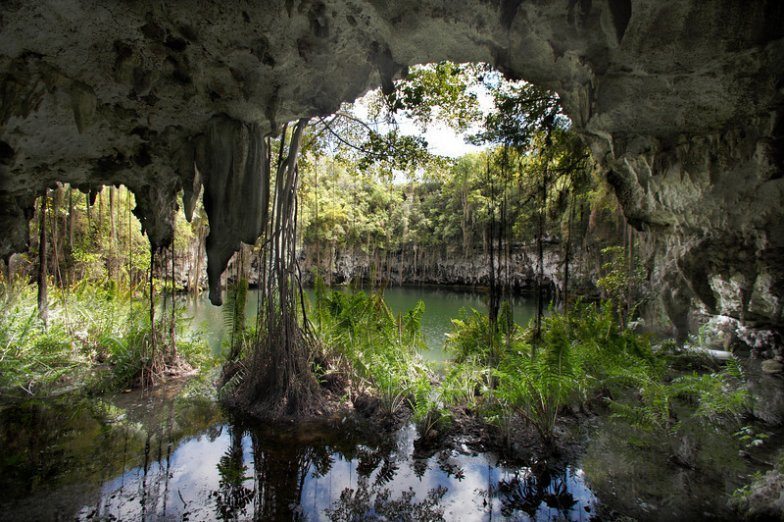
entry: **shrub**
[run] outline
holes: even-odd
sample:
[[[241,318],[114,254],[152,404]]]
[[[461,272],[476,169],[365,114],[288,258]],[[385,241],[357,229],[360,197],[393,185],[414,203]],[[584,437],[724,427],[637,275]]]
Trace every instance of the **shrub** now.
[[[417,352],[424,346],[421,333],[421,319],[425,312],[424,303],[420,301],[414,308],[396,318],[383,299],[383,295],[379,293],[329,291],[317,285],[315,307],[311,314],[314,319],[314,329],[325,351],[324,359],[331,361],[334,367],[337,361],[348,361],[352,372],[357,379],[370,385],[378,395],[382,414],[392,417],[396,416],[407,403],[416,404],[414,397],[416,384],[431,374]],[[330,370],[322,367],[322,373],[326,374]]]

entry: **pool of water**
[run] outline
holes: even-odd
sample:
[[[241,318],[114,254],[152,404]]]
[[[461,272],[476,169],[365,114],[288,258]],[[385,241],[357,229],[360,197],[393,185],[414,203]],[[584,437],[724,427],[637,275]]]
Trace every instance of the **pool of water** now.
[[[205,391],[210,385],[190,383],[164,386],[146,394],[136,391],[103,399],[68,397],[0,406],[0,521],[92,520],[315,520],[362,520],[377,514],[385,520],[612,520],[619,516],[640,520],[732,520],[726,500],[752,471],[730,439],[711,430],[699,434],[700,445],[695,470],[673,464],[666,439],[654,433],[645,442],[628,427],[602,416],[573,425],[584,447],[555,461],[508,462],[489,452],[473,452],[469,443],[423,455],[415,448],[416,430],[410,425],[392,434],[366,433],[335,422],[331,427],[307,424],[296,429],[239,422],[226,416]],[[777,435],[773,448],[782,443]]]
[[[145,396],[135,392],[103,401],[30,402],[0,411],[3,428],[0,437],[4,449],[0,467],[0,520],[358,520],[375,513],[396,520],[444,519],[449,520],[487,520],[496,518],[589,520],[596,501],[579,466],[566,465],[545,471],[501,462],[494,455],[463,450],[443,450],[432,455],[418,455],[414,448],[415,430],[411,425],[390,436],[362,437],[351,431],[312,426],[286,430],[240,425],[225,418],[211,401],[196,394],[169,387]]]
[[[583,520],[606,520],[621,515],[641,520],[733,519],[726,500],[757,469],[741,456],[732,434],[699,422],[688,428],[689,439],[675,439],[660,433],[640,433],[608,416],[581,418],[573,426],[579,449],[553,462],[508,462],[489,452],[472,452],[470,442],[424,455],[415,449],[416,430],[410,424],[394,434],[366,434],[341,424],[282,429],[230,418],[216,405],[209,382],[194,381],[157,388],[145,394],[137,391],[105,398],[64,397],[0,405],[0,520],[359,520],[373,515],[392,520]],[[482,295],[431,289],[393,288],[384,294],[394,312],[402,313],[422,298],[426,306],[422,330],[430,349],[423,355],[437,361],[448,356],[441,350],[444,334],[465,308],[485,309]],[[202,298],[190,304],[194,327],[203,331],[217,352],[224,334],[223,312]],[[534,311],[531,301],[517,300],[514,307],[516,322],[525,323]],[[685,450],[696,452],[694,470],[677,464],[671,457]],[[257,294],[251,291],[246,312],[254,318]],[[780,433],[771,439],[771,449],[783,443]]]
[[[452,328],[452,319],[459,318],[471,308],[486,312],[486,297],[482,294],[474,292],[422,287],[395,287],[385,290],[384,295],[385,300],[395,314],[401,314],[413,308],[420,299],[425,303],[425,313],[422,320],[422,333],[428,350],[422,354],[426,360],[443,361],[449,356],[443,351],[445,336]],[[212,306],[205,294],[195,298],[186,298],[187,315],[193,317],[191,328],[202,333],[216,354],[220,352],[226,329],[223,307]],[[512,300],[514,320],[517,324],[526,325],[535,313],[535,304],[533,298],[517,297]],[[252,288],[248,293],[246,308],[246,316],[254,321],[258,307],[258,291]],[[309,290],[305,293],[310,300],[313,296],[313,291]]]

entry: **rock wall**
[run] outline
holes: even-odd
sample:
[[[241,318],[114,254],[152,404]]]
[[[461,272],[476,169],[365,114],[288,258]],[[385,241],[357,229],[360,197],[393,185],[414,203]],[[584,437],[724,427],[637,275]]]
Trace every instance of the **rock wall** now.
[[[103,184],[125,184],[139,195],[137,213],[153,244],[165,244],[171,238],[171,214],[178,189],[185,188],[187,208],[203,180],[209,188],[230,181],[224,169],[195,170],[197,151],[219,120],[238,139],[231,161],[254,165],[253,149],[243,145],[246,136],[275,132],[284,121],[331,112],[377,84],[386,89],[411,65],[445,59],[491,63],[511,76],[523,78],[559,92],[566,109],[613,184],[630,222],[646,233],[649,251],[656,259],[656,285],[661,291],[661,306],[681,333],[689,328],[693,309],[725,314],[777,335],[784,326],[781,303],[784,298],[784,193],[784,3],[777,0],[560,0],[344,0],[184,0],[179,2],[66,0],[5,0],[0,9],[0,256],[25,249],[34,195],[56,181],[69,182],[87,191]],[[214,224],[209,255],[220,260],[250,234],[227,231],[220,223],[258,223],[257,208],[245,190],[230,189],[208,212]]]
[[[408,285],[489,286],[489,257],[480,251],[472,255],[466,256],[460,254],[414,255],[410,252],[370,255],[362,252],[338,251],[330,261],[328,254],[321,257],[320,272],[325,280],[335,285],[347,284],[353,281],[374,281],[392,286]],[[508,280],[514,291],[522,293],[535,292],[537,255],[534,245],[516,245],[511,252],[508,267],[505,260],[495,260],[504,280]],[[544,257],[544,276],[546,285],[553,291],[563,285],[563,268],[561,250],[557,245],[548,245]],[[570,287],[594,288],[593,270],[588,270],[585,262],[573,262]],[[300,263],[306,282],[310,282],[317,265],[315,257],[311,250],[300,254]]]

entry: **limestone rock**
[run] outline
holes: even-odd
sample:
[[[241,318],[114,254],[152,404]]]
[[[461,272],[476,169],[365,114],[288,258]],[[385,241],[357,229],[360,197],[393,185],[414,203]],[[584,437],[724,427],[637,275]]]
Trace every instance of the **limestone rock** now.
[[[762,372],[770,374],[776,374],[781,373],[784,369],[784,364],[778,361],[771,359],[761,362],[761,368]]]
[[[256,124],[247,124],[222,115],[213,117],[208,124],[206,135],[200,139],[196,151],[196,162],[199,171],[204,177],[204,207],[209,219],[210,230],[206,243],[208,262],[207,270],[210,287],[210,299],[213,304],[221,304],[220,277],[232,255],[239,249],[241,241],[252,245],[261,233],[269,201],[269,166],[261,127]]]
[[[577,130],[581,132],[614,188],[630,222],[645,233],[645,252],[654,259],[659,305],[682,335],[689,327],[689,314],[696,308],[742,320],[749,328],[784,329],[784,87],[784,4],[778,0],[707,2],[699,0],[578,0],[567,2],[519,2],[476,0],[400,0],[277,0],[249,2],[207,0],[112,2],[78,0],[5,1],[0,7],[0,257],[25,248],[28,212],[35,195],[58,180],[90,190],[105,184],[125,184],[137,193],[143,224],[153,243],[164,244],[170,237],[171,193],[184,188],[186,211],[200,183],[193,168],[194,144],[205,142],[221,151],[222,160],[247,158],[246,168],[214,167],[230,194],[247,185],[258,139],[299,117],[328,114],[376,85],[386,88],[411,65],[442,60],[487,62],[509,74],[557,91]],[[226,256],[257,229],[261,199],[221,200],[221,190],[200,167],[211,204],[211,272],[221,271]],[[235,138],[210,137],[219,125]],[[233,231],[238,215],[248,217]]]

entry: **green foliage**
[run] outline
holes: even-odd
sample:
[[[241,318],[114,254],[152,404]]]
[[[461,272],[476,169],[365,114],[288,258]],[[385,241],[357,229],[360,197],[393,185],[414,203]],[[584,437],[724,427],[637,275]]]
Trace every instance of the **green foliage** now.
[[[19,390],[32,394],[60,382],[65,376],[82,371],[87,357],[77,346],[78,341],[70,335],[70,330],[61,309],[50,310],[50,323],[47,329],[39,318],[37,311],[35,291],[33,287],[17,285],[12,291],[0,286],[0,388]]]
[[[316,308],[313,312],[314,328],[326,349],[328,359],[346,359],[356,377],[372,386],[377,393],[383,415],[396,416],[415,394],[430,373],[417,351],[424,346],[421,334],[421,319],[425,310],[424,303],[420,302],[411,310],[398,317],[394,316],[380,293],[368,294],[364,292],[351,293],[336,291],[327,292],[323,287],[316,286]]]
[[[382,133],[374,131],[369,131],[365,142],[360,146],[363,153],[358,159],[357,165],[360,170],[365,170],[377,164],[400,170],[414,170],[420,165],[430,162],[430,156],[427,150],[427,142],[423,137],[404,135],[395,130]]]
[[[616,394],[633,388],[641,382],[655,382],[662,374],[663,362],[654,356],[647,339],[619,326],[609,305],[599,306],[578,303],[568,315],[552,313],[543,319],[543,340],[535,351],[525,340],[532,334],[525,332],[513,335],[504,349],[498,351],[497,367],[489,368],[492,338],[500,344],[500,332],[492,333],[486,316],[475,311],[464,320],[453,320],[455,329],[448,337],[447,344],[455,355],[458,366],[447,375],[443,385],[452,390],[449,394],[455,401],[468,400],[475,404],[477,395],[485,396],[484,408],[489,412],[501,408],[500,418],[512,412],[517,413],[536,430],[546,444],[551,443],[558,416],[564,408],[588,403],[598,394]],[[454,384],[465,383],[462,387]]]
[[[421,333],[422,318],[425,312],[425,301],[419,300],[413,308],[405,313],[399,320],[399,327],[401,334],[401,342],[405,345],[413,346],[415,348],[422,349],[426,348]]]
[[[451,404],[446,401],[447,397],[442,392],[443,388],[433,386],[429,378],[425,377],[420,379],[415,384],[414,388],[413,399],[411,403],[413,411],[413,417],[421,437],[430,437],[433,432],[437,433],[449,425],[451,419],[451,415],[448,408]]]
[[[446,348],[454,357],[455,362],[459,364],[470,361],[483,365],[488,363],[494,346],[501,343],[499,332],[492,329],[487,315],[473,309],[466,313],[464,319],[452,319],[453,331],[446,335]]]
[[[684,423],[692,421],[702,422],[706,421],[714,424],[729,423],[739,430],[742,418],[749,412],[749,393],[742,385],[744,378],[736,361],[731,360],[720,372],[705,374],[692,373],[678,376],[668,382],[651,379],[639,380],[639,402],[631,404],[617,401],[612,404],[614,415],[630,421],[634,426],[647,431],[663,431],[676,432],[680,430]]]
[[[145,302],[131,303],[130,293],[112,284],[97,285],[86,281],[82,281],[70,289],[53,288],[50,295],[49,321],[46,326],[38,319],[35,288],[31,285],[19,285],[10,291],[0,286],[0,389],[15,390],[31,394],[43,393],[54,388],[85,383],[93,391],[99,392],[126,387],[138,379],[142,369],[150,365],[152,355],[149,311]],[[180,312],[177,321],[179,357],[193,367],[202,368],[215,364],[207,347],[202,341],[186,336],[184,330],[186,320]],[[168,321],[168,317],[160,320],[157,328],[160,333],[168,328],[160,321]],[[159,339],[162,351],[164,345]]]
[[[747,449],[757,447],[763,445],[770,436],[769,433],[761,432],[752,426],[746,425],[736,432],[734,434],[738,441]],[[782,462],[780,462],[778,467],[782,468]]]
[[[597,285],[602,291],[606,298],[614,304],[618,318],[623,324],[634,315],[638,307],[642,304],[643,298],[641,291],[644,286],[646,275],[644,267],[639,259],[635,256],[631,256],[626,248],[619,246],[611,246],[602,249],[602,255],[606,260],[602,265],[602,275],[597,281]]]
[[[222,308],[223,319],[226,330],[230,332],[229,343],[229,352],[227,356],[227,361],[237,361],[247,352],[251,345],[252,337],[249,333],[245,323],[246,315],[246,304],[248,292],[248,283],[246,279],[241,279],[231,284],[227,289],[226,296],[227,296]]]
[[[109,383],[109,387],[126,388],[134,384],[140,377],[144,369],[150,367],[152,363],[152,331],[150,327],[149,316],[144,309],[136,307],[128,318],[128,329],[120,336],[114,337],[112,342],[109,346],[110,359],[113,363],[113,369]]]
[[[494,374],[499,381],[495,394],[502,404],[507,406],[520,415],[537,431],[545,444],[551,444],[555,425],[560,410],[570,402],[579,402],[581,392],[587,388],[589,377],[583,366],[582,350],[573,341],[569,326],[570,318],[566,316],[552,315],[545,319],[543,327],[543,342],[536,351],[527,345],[506,355]]]
[[[519,150],[527,149],[535,136],[543,131],[549,133],[556,128],[566,129],[571,124],[561,110],[560,101],[556,93],[523,81],[502,81],[499,75],[491,73],[485,76],[485,85],[489,87],[493,96],[494,108],[485,118],[483,131],[472,139],[476,142],[485,142],[500,143]]]
[[[444,61],[436,64],[424,65],[412,68],[407,77],[395,83],[395,89],[385,96],[380,94],[371,106],[378,113],[384,108],[390,116],[400,112],[424,126],[436,119],[459,129],[465,128],[480,117],[477,95],[469,89],[476,84],[476,67],[468,64],[460,64]]]
[[[545,224],[544,236],[584,234],[586,227],[572,226],[572,221],[582,221],[595,194],[604,193],[602,179],[592,176],[588,150],[562,114],[556,94],[522,82],[511,82],[482,66],[459,66],[448,62],[414,69],[406,80],[396,82],[394,92],[376,98],[375,116],[403,114],[423,124],[437,118],[460,128],[479,119],[473,87],[483,83],[493,96],[495,106],[484,122],[485,131],[476,139],[493,147],[479,154],[469,154],[455,160],[438,160],[424,153],[425,143],[399,134],[393,125],[389,132],[376,130],[343,109],[322,135],[331,140],[341,136],[339,147],[312,148],[302,166],[302,226],[306,255],[329,275],[337,252],[377,255],[382,259],[416,253],[426,259],[434,254],[468,254],[486,247],[486,231],[491,221],[498,223],[503,205],[503,219],[515,240],[532,241],[536,235],[532,222],[543,210],[552,214]],[[547,194],[543,201],[536,197],[547,172]]]

